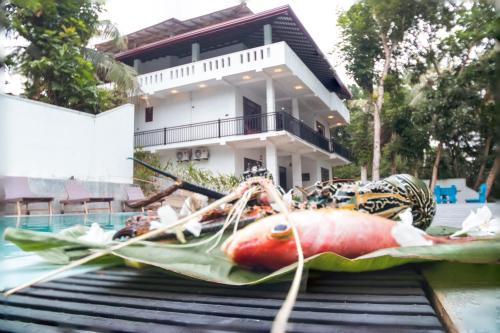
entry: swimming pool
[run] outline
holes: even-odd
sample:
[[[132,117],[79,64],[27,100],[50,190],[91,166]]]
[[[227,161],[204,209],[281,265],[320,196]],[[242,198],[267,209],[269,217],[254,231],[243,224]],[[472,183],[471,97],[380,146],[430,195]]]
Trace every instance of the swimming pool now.
[[[140,214],[135,211],[130,213],[96,214],[70,214],[45,216],[10,216],[6,217],[0,216],[0,233],[2,236],[0,240],[0,261],[3,259],[26,255],[16,245],[4,240],[3,235],[7,227],[24,229],[41,232],[58,232],[62,230],[78,224],[90,226],[94,222],[98,223],[103,229],[110,230],[117,230],[123,227],[126,219],[130,216]]]
[[[35,254],[23,251],[11,242],[4,240],[3,234],[8,227],[24,229],[41,232],[56,232],[80,224],[89,226],[96,221],[102,228],[109,230],[117,230],[123,227],[126,219],[130,216],[140,214],[136,212],[129,213],[97,214],[71,214],[44,216],[0,216],[0,290],[4,290],[29,280],[43,273],[57,268],[58,266],[46,262],[41,258]],[[93,268],[90,266],[86,266],[74,272],[84,272]]]

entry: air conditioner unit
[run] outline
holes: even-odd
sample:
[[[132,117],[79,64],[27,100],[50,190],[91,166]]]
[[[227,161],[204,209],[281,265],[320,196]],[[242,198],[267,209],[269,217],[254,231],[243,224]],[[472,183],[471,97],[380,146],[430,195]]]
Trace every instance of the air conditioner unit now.
[[[189,148],[188,150],[180,150],[176,152],[176,157],[178,162],[182,162],[191,160],[191,156],[192,152]]]
[[[197,160],[207,160],[209,157],[209,152],[207,148],[198,148],[194,149],[194,159]]]
[[[176,153],[176,157],[178,162],[182,161],[183,156],[183,152],[181,151],[177,151]]]

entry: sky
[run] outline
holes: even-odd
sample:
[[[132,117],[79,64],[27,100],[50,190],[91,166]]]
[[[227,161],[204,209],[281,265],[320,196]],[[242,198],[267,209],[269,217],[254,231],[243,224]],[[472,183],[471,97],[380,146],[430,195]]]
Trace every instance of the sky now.
[[[127,34],[152,25],[173,17],[182,20],[198,16],[239,4],[239,0],[111,0],[107,0],[105,6],[107,11],[101,15],[103,19],[108,19],[116,25],[122,34]],[[336,22],[339,11],[347,10],[356,0],[249,0],[246,5],[255,13],[284,5],[289,4],[302,23],[336,70],[342,80],[347,84],[353,83],[347,75],[341,61],[331,54],[338,42],[340,37]],[[19,78],[5,73],[0,73],[0,92],[20,93],[21,85]],[[9,41],[3,40],[3,45],[18,45],[19,41]]]

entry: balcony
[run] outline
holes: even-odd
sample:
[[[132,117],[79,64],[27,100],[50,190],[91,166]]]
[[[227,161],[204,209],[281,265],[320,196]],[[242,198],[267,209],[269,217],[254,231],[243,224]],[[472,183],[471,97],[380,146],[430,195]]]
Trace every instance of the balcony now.
[[[352,158],[349,150],[337,143],[325,137],[310,127],[286,112],[277,112],[254,116],[250,116],[222,119],[179,126],[162,128],[153,130],[138,132],[134,133],[134,143],[135,147],[146,147],[161,146],[183,142],[187,142],[199,140],[222,138],[232,136],[247,135],[272,132],[285,131],[328,153],[334,153],[348,160]]]
[[[194,62],[140,75],[138,79],[141,88],[144,93],[151,95],[157,94],[161,95],[173,91],[186,91],[199,89],[199,84],[209,82],[213,80],[223,80],[227,83],[235,86],[241,84],[242,75],[256,79],[265,80],[267,76],[274,79],[286,77],[295,77],[298,81],[296,85],[305,87],[302,92],[318,99],[321,103],[322,108],[337,112],[340,118],[336,122],[349,122],[349,111],[334,91],[330,92],[309,69],[290,47],[284,41],[265,45]],[[274,71],[279,67],[279,73]]]

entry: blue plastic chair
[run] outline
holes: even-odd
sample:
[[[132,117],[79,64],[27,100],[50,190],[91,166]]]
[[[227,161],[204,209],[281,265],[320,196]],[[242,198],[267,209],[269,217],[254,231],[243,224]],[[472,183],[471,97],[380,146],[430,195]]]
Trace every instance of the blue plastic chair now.
[[[469,203],[486,203],[486,196],[487,188],[486,183],[484,183],[480,185],[479,190],[479,197],[477,198],[470,199],[466,199],[466,202]]]
[[[439,203],[448,203],[453,204],[457,202],[457,189],[455,185],[449,186],[451,187],[441,187],[437,184],[435,187],[434,193],[436,198],[436,202]]]
[[[434,188],[434,193],[435,199],[438,204],[441,204],[442,202],[441,191],[441,187],[438,185],[437,184]]]

